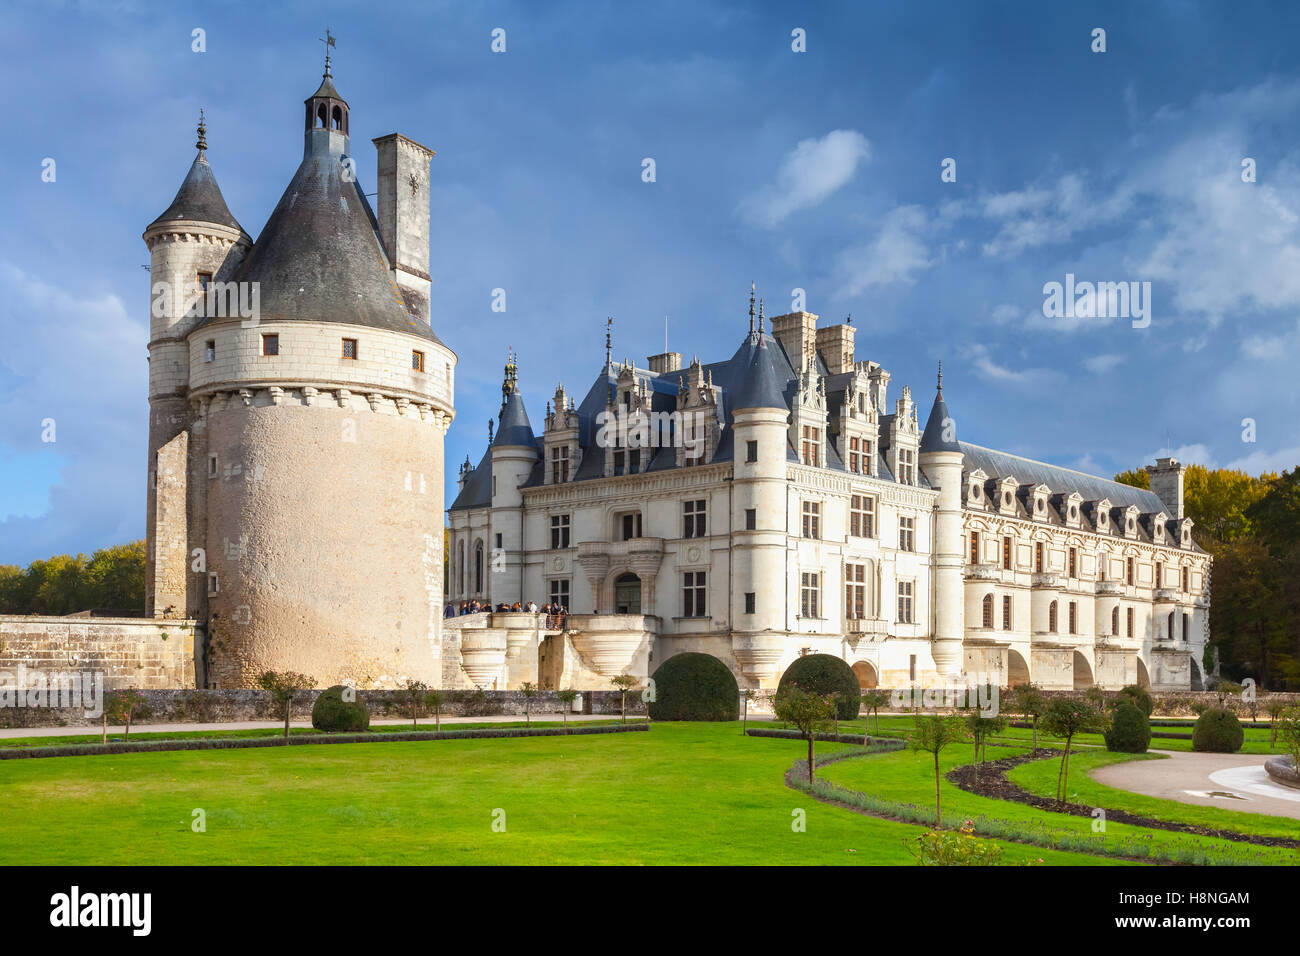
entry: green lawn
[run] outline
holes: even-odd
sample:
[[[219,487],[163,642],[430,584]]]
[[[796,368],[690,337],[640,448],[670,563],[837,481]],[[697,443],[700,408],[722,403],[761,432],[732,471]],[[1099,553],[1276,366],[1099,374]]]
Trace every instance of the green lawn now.
[[[179,752],[0,761],[0,864],[30,863],[327,864],[431,863],[452,864],[910,864],[907,844],[923,831],[918,826],[880,820],[821,803],[783,786],[783,773],[804,750],[802,742],[742,737],[738,724],[656,724],[649,733],[569,737],[408,742],[221,751]],[[883,768],[897,791],[921,801],[930,785],[918,756],[903,754],[856,758],[828,768],[846,780],[869,785]],[[1005,861],[1038,860],[1051,864],[1104,864],[1104,859],[1005,843]],[[206,833],[190,831],[194,808],[206,810]],[[806,810],[806,832],[792,832],[794,810]],[[506,832],[492,832],[495,809],[505,812]]]

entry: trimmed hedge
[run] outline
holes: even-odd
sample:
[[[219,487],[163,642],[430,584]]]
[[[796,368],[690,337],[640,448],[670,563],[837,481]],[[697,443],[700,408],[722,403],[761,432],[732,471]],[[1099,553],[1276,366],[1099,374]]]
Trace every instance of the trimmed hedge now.
[[[712,655],[695,652],[688,652],[673,656],[660,665],[651,678],[655,699],[649,702],[649,714],[652,720],[685,721],[736,721],[739,717],[739,689],[735,677],[723,662]]]
[[[353,733],[365,731],[369,728],[370,717],[368,707],[358,698],[350,702],[343,699],[344,690],[350,690],[342,685],[335,685],[320,694],[312,708],[312,725],[315,729],[326,732],[340,732]]]
[[[1104,736],[1107,750],[1112,752],[1133,753],[1145,753],[1148,749],[1151,738],[1151,731],[1148,717],[1139,705],[1130,699],[1122,699],[1115,709],[1110,728],[1105,731]]]
[[[1207,709],[1197,720],[1193,730],[1192,739],[1193,750],[1201,752],[1228,753],[1236,753],[1242,746],[1244,739],[1244,732],[1237,717],[1231,711],[1216,707]]]
[[[839,720],[853,720],[859,715],[861,692],[859,681],[849,665],[841,658],[826,654],[810,654],[796,659],[786,670],[779,682],[777,692],[778,696],[793,683],[806,692],[823,695],[836,694]]]
[[[1149,719],[1153,711],[1153,700],[1149,692],[1138,685],[1125,685],[1119,692],[1119,701],[1130,699]]]

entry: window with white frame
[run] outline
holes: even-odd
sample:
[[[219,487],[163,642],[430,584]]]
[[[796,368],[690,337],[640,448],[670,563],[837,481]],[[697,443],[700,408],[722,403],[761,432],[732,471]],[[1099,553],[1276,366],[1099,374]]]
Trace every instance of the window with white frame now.
[[[813,501],[803,501],[802,506],[802,537],[815,539],[820,538],[820,503]]]
[[[569,481],[570,449],[568,445],[552,447],[550,453],[551,479],[552,483],[563,483]]]
[[[551,515],[550,519],[551,549],[565,549],[570,547],[570,514],[561,514]]]
[[[683,617],[702,617],[707,615],[706,604],[707,587],[706,582],[706,571],[688,571],[683,574]]]
[[[871,496],[863,495],[852,495],[850,503],[850,535],[857,537],[869,538],[874,536],[875,499]]]
[[[900,449],[898,456],[899,472],[898,479],[900,483],[913,486],[916,482],[915,453],[914,449]]]
[[[702,537],[706,535],[706,499],[695,499],[683,501],[683,538]]]
[[[867,581],[867,567],[863,564],[846,564],[845,569],[845,615],[847,619],[856,620],[866,618],[869,613],[868,586]]]
[[[899,581],[897,587],[897,622],[901,624],[914,624],[914,581]]]
[[[801,431],[801,462],[806,465],[819,465],[821,458],[821,431],[814,426],[804,425]]]
[[[903,551],[911,552],[915,551],[915,518],[903,516],[899,520],[899,549]]]
[[[801,572],[800,581],[800,616],[804,618],[816,618],[820,617],[821,591],[821,572]]]

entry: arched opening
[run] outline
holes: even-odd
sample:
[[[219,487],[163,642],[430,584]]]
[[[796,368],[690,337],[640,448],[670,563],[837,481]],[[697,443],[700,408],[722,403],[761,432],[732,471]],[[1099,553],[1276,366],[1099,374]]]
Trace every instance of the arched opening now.
[[[1111,620],[1111,637],[1120,637],[1119,608],[1117,605],[1112,611]]]
[[[1175,613],[1171,611],[1168,615],[1167,622],[1167,638],[1172,641],[1175,637]]]
[[[1182,614],[1182,627],[1181,638],[1183,642],[1189,642],[1190,619],[1190,615],[1184,611]]]
[[[480,596],[483,592],[484,551],[483,543],[480,539],[475,545],[474,562],[474,593]]]
[[[864,661],[860,661],[852,664],[852,669],[858,680],[860,688],[865,690],[878,688],[878,674],[875,668],[870,662]]]
[[[620,614],[641,614],[641,581],[637,575],[629,572],[621,575],[614,581],[614,612]]]
[[[334,106],[332,113],[332,129],[339,131],[343,131],[343,116],[341,108],[338,106]]]
[[[1048,633],[1056,633],[1058,629],[1058,602],[1054,600],[1049,604],[1048,627]]]
[[[1191,674],[1190,683],[1191,685],[1190,689],[1196,691],[1200,691],[1205,689],[1200,666],[1194,655],[1190,659]]]
[[[1136,660],[1137,679],[1137,683],[1140,688],[1146,689],[1150,689],[1150,680],[1147,668],[1143,660],[1139,656]]]
[[[327,117],[327,109],[325,104],[321,103],[318,107],[316,114],[316,127],[323,129],[328,128]]]
[[[1030,683],[1030,672],[1027,664],[1021,653],[1008,648],[1007,657],[1007,679],[1009,688]]]
[[[457,594],[463,597],[466,589],[466,545],[464,539],[458,542],[457,567]]]
[[[1073,690],[1084,690],[1094,685],[1092,669],[1084,655],[1076,650],[1073,654]]]
[[[985,629],[992,629],[994,625],[994,617],[993,594],[988,594],[984,596],[982,603],[982,627]]]

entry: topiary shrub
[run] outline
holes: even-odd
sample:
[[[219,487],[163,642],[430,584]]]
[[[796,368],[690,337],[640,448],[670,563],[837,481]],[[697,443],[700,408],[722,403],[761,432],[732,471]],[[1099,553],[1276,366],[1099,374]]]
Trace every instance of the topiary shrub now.
[[[836,695],[839,720],[852,720],[859,715],[861,690],[857,677],[847,663],[840,658],[826,654],[811,654],[795,660],[781,677],[778,687],[778,695],[792,684],[809,693]]]
[[[1110,727],[1104,734],[1107,751],[1127,753],[1145,753],[1149,746],[1151,735],[1149,719],[1140,707],[1125,694],[1120,700],[1114,711]]]
[[[1224,708],[1212,707],[1206,709],[1197,720],[1194,726],[1192,739],[1194,752],[1235,753],[1241,748],[1244,738],[1244,732],[1236,715]]]
[[[1119,700],[1128,699],[1138,707],[1148,719],[1153,711],[1153,700],[1148,691],[1135,684],[1124,686],[1119,692]]]
[[[343,691],[355,692],[341,685],[335,685],[322,692],[317,699],[312,710],[312,724],[315,729],[326,732],[356,732],[368,730],[370,719],[369,710],[359,697],[350,702],[343,699]]]
[[[651,678],[655,697],[648,705],[650,719],[657,721],[733,721],[739,718],[739,689],[735,677],[723,662],[709,654],[690,652],[673,656],[660,665]]]

